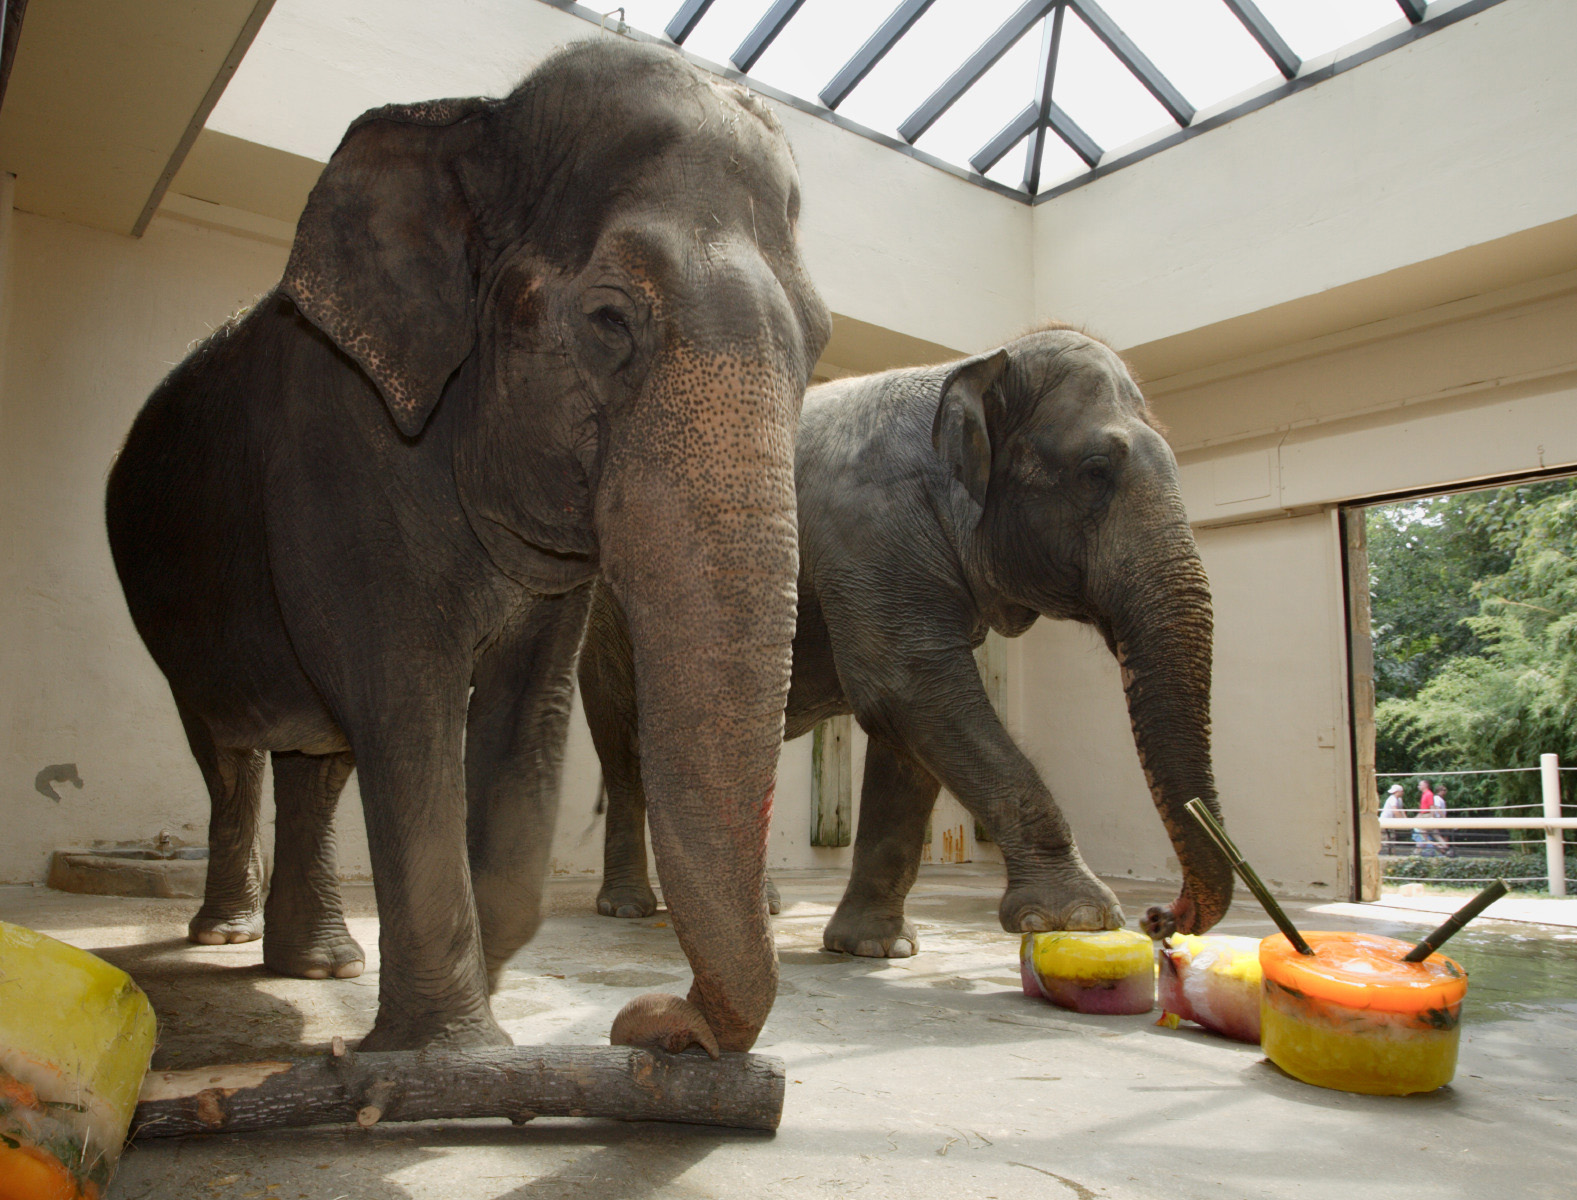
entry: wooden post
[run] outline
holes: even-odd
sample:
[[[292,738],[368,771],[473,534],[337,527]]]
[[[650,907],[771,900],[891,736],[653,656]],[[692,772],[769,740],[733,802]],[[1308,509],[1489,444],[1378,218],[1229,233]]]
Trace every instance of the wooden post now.
[[[1355,827],[1358,867],[1358,900],[1377,900],[1381,893],[1381,869],[1379,858],[1382,846],[1375,767],[1376,747],[1374,665],[1370,603],[1370,573],[1366,531],[1366,508],[1352,508],[1342,513],[1346,570],[1352,733],[1354,741],[1356,802]]]
[[[814,729],[812,746],[811,817],[810,845],[820,847],[845,847],[851,844],[852,828],[852,717],[845,715],[827,719]]]
[[[623,1046],[600,1047],[517,1047],[464,1051],[354,1053],[153,1073],[146,1077],[132,1123],[134,1139],[353,1123],[367,1128],[380,1122],[503,1117],[519,1124],[538,1116],[571,1116],[678,1122],[772,1131],[779,1125],[785,1092],[784,1064],[778,1058],[728,1052],[715,1062],[702,1053],[671,1054]]]

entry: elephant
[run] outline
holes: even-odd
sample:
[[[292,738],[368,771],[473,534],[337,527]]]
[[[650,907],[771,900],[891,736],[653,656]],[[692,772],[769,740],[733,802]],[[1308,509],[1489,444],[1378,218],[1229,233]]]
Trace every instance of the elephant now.
[[[903,908],[917,874],[928,817],[944,784],[1000,845],[1008,876],[998,915],[1005,931],[1098,930],[1124,924],[1118,899],[1084,864],[1067,823],[1037,771],[1011,738],[987,698],[972,652],[991,630],[1018,637],[1040,616],[1092,624],[1118,660],[1141,766],[1184,871],[1181,894],[1171,905],[1152,907],[1141,922],[1151,933],[1203,932],[1224,915],[1233,891],[1231,865],[1183,808],[1197,796],[1220,818],[1211,764],[1209,715],[1213,618],[1208,584],[1180,498],[1176,461],[1123,361],[1107,345],[1069,326],[1053,323],[1000,347],[954,363],[834,381],[810,389],[802,412],[795,458],[802,552],[786,736],[797,737],[831,716],[851,713],[869,736],[851,878],[823,937],[826,949],[873,957],[908,957],[919,945]],[[656,909],[647,874],[643,822],[648,784],[629,632],[618,596],[599,587],[579,668],[580,689],[608,793],[604,877],[597,908],[606,915],[641,916]]]
[[[702,73],[674,51],[609,37],[571,45],[546,60],[508,95],[376,108],[353,122],[310,195],[279,287],[205,341],[160,384],[136,419],[107,482],[109,544],[134,623],[167,680],[211,799],[209,887],[191,935],[210,941],[257,936],[259,780],[265,751],[274,754],[277,814],[273,876],[261,922],[265,963],[290,975],[355,974],[362,958],[340,915],[331,826],[334,803],[353,766],[359,775],[380,924],[379,1007],[364,1050],[509,1044],[488,1001],[505,963],[538,928],[576,666],[595,579],[619,598],[632,632],[658,868],[695,981],[687,996],[648,997],[615,1023],[625,1043],[740,1051],[752,1045],[776,996],[776,959],[763,894],[766,837],[789,677],[797,555],[792,443],[803,392],[831,325],[798,251],[799,179],[780,123],[756,95]]]

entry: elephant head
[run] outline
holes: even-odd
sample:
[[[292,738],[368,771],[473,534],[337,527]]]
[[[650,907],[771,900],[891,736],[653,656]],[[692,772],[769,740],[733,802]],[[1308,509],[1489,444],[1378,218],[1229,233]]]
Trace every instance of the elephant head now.
[[[962,487],[954,490],[957,523],[970,531],[963,543],[971,584],[994,629],[1015,636],[1041,615],[1090,623],[1100,631],[1119,663],[1140,764],[1183,869],[1183,892],[1168,910],[1152,909],[1145,922],[1157,931],[1203,932],[1221,918],[1231,901],[1233,875],[1229,863],[1183,808],[1197,796],[1219,817],[1209,749],[1213,611],[1208,585],[1180,496],[1176,461],[1122,359],[1105,344],[1070,328],[1055,326],[958,364],[946,381],[932,432],[937,449]]]
[[[282,289],[304,315],[368,372],[403,439],[439,439],[451,458],[456,490],[473,534],[502,573],[534,591],[561,591],[601,572],[630,619],[640,699],[640,734],[658,866],[676,929],[696,975],[680,1031],[660,1040],[742,1050],[752,1044],[776,995],[776,962],[762,896],[766,837],[789,672],[798,563],[792,445],[802,392],[829,333],[829,315],[806,276],[795,242],[800,190],[790,152],[772,112],[750,93],[702,74],[674,52],[608,37],[575,45],[547,60],[508,98],[395,106],[371,112],[350,128],[306,208]],[[628,1039],[640,1041],[651,1022],[635,1019]]]

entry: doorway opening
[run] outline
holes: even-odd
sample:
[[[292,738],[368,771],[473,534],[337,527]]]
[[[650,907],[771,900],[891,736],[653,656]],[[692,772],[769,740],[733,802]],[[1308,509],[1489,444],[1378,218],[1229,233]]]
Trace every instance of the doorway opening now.
[[[1355,899],[1371,900],[1400,889],[1473,891],[1499,877],[1516,891],[1559,895],[1577,891],[1577,829],[1547,833],[1540,820],[1577,818],[1577,475],[1564,470],[1423,493],[1379,497],[1341,509],[1347,608],[1355,811]],[[1384,819],[1451,821],[1454,827],[1381,827]],[[1553,796],[1548,755],[1556,756]]]

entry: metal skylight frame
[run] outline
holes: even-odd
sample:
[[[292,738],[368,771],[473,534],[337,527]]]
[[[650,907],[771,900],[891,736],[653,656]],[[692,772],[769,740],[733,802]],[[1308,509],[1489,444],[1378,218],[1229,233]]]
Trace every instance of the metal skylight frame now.
[[[932,6],[935,0],[899,0],[891,13],[818,94],[820,103],[786,93],[747,74],[802,7],[805,0],[774,0],[723,67],[681,49],[711,7],[714,0],[681,0],[660,38],[619,24],[620,31],[637,39],[675,45],[698,65],[784,103],[1003,195],[1035,205],[1267,105],[1498,4],[1502,0],[1471,0],[1431,17],[1426,11],[1430,0],[1395,0],[1409,28],[1310,72],[1253,0],[1221,0],[1286,81],[1238,105],[1199,121],[1194,107],[1095,0],[1026,0],[898,127],[899,140],[844,118],[835,111]],[[1163,108],[1177,128],[1113,160],[1052,98],[1062,29],[1070,9],[1126,70]],[[916,148],[913,144],[1039,22],[1043,30],[1035,90],[1028,104],[969,159],[970,170]],[[1039,185],[1047,131],[1056,135],[1090,170],[1041,192]],[[1015,189],[985,175],[1020,142],[1026,145],[1024,183]],[[605,27],[609,15],[567,0],[540,0]]]

